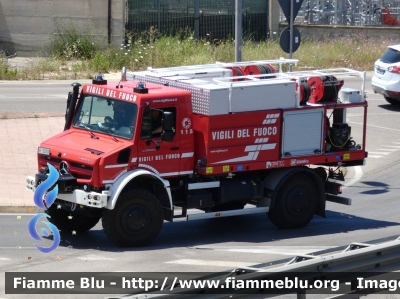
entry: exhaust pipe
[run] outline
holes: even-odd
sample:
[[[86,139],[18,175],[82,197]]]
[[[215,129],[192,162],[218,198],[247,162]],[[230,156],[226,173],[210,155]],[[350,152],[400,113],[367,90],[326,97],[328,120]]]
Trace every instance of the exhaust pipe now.
[[[79,93],[79,87],[82,85],[79,83],[75,83],[77,82],[71,84],[72,87],[73,85],[73,92],[71,93],[72,92],[69,93],[67,102],[66,119],[64,130],[68,130],[71,124],[73,115],[75,110],[75,108]]]

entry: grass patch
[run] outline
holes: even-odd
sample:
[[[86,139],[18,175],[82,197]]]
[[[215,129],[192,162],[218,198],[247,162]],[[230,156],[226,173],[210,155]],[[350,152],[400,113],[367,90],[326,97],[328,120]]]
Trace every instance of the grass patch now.
[[[234,39],[216,40],[208,36],[204,40],[196,41],[191,33],[187,30],[179,32],[173,36],[159,36],[158,32],[153,28],[143,33],[128,33],[129,44],[120,46],[119,48],[107,47],[101,50],[91,34],[87,32],[79,32],[72,26],[58,26],[56,33],[52,35],[51,43],[47,50],[50,58],[35,59],[35,62],[23,69],[14,70],[10,69],[5,61],[5,57],[0,55],[0,79],[68,79],[93,78],[94,74],[119,71],[125,66],[131,71],[145,70],[148,66],[153,68],[212,63],[217,61],[226,62],[234,62]],[[327,37],[326,41],[303,40],[298,50],[293,54],[293,58],[299,59],[299,64],[294,70],[325,68],[339,68],[344,67],[364,71],[373,70],[374,63],[384,52],[389,44],[397,44],[395,40],[371,38],[361,34],[355,34],[342,37]],[[281,50],[278,40],[271,40],[256,42],[249,38],[243,41],[242,52],[243,61],[254,60],[277,59],[281,57],[287,58],[290,56]]]

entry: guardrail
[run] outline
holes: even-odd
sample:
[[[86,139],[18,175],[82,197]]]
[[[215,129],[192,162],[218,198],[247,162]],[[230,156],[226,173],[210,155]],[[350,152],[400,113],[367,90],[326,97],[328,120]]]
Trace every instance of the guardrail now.
[[[333,298],[352,298],[356,298],[368,294],[387,292],[389,285],[386,289],[380,285],[376,287],[372,284],[364,288],[359,287],[360,279],[381,280],[390,279],[397,282],[397,295],[400,288],[400,272],[393,272],[400,269],[400,237],[392,241],[379,244],[352,243],[347,248],[340,252],[318,255],[300,255],[295,257],[283,266],[268,268],[247,267],[234,269],[227,273],[217,273],[211,276],[195,278],[198,280],[216,280],[225,281],[230,276],[230,280],[239,279],[244,282],[265,280],[274,281],[288,277],[314,282],[318,280],[327,281],[337,280],[340,284],[337,291],[329,292]],[[178,285],[173,285],[173,287],[165,286],[164,291],[152,290],[144,294],[134,294],[115,297],[106,297],[110,299],[122,298],[129,299],[171,298],[177,296],[184,298],[201,294],[207,299],[216,298],[232,298],[232,295],[257,294],[265,294],[265,298],[285,294],[297,293],[297,298],[302,299],[308,294],[323,293],[312,288],[273,289],[273,295],[271,289],[267,290],[259,287],[251,288],[245,288],[219,289],[205,287],[201,288],[182,288]]]

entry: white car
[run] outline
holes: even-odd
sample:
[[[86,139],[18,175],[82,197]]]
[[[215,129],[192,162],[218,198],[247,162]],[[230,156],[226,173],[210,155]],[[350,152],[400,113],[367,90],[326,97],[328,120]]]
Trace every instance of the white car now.
[[[383,55],[382,57],[375,62],[374,69],[374,74],[372,78],[372,88],[374,92],[383,95],[386,101],[391,104],[396,105],[400,105],[400,44],[398,45],[389,46],[387,51]]]

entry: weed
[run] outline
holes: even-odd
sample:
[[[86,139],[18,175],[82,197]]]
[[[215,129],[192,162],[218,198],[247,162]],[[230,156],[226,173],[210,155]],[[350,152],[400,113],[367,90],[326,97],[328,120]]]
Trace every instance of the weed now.
[[[50,36],[50,44],[47,49],[50,55],[58,59],[70,60],[73,59],[91,59],[99,48],[98,44],[95,41],[94,35],[93,35],[88,31],[84,32],[78,31],[72,23],[68,24],[64,24],[56,23],[56,29],[54,33]]]
[[[212,63],[217,61],[226,62],[234,62],[234,40],[230,38],[226,40],[214,39],[210,33],[205,39],[196,41],[192,33],[187,30],[177,31],[175,36],[160,36],[159,32],[153,27],[144,32],[128,32],[127,36],[129,41],[127,45],[123,44],[119,48],[108,47],[100,51],[90,35],[79,34],[73,27],[58,27],[60,34],[53,36],[53,55],[49,58],[37,59],[24,69],[9,69],[5,56],[0,54],[0,79],[77,79],[81,78],[92,79],[94,74],[120,70],[124,66],[133,71],[143,70],[152,67],[153,68]],[[321,68],[335,68],[344,67],[367,71],[373,69],[374,62],[383,54],[388,45],[399,42],[383,38],[379,39],[370,38],[362,34],[354,34],[349,36],[335,37],[329,36],[325,41],[313,40],[303,40],[298,50],[293,54],[293,58],[298,59],[300,64],[292,70],[297,70]],[[254,41],[249,34],[243,41],[242,50],[243,61],[274,59],[290,56],[283,52],[277,40]],[[72,53],[70,49],[79,49]],[[60,66],[65,66],[61,71]]]
[[[17,69],[11,69],[8,64],[7,62],[7,58],[4,52],[2,51],[0,51],[0,80],[13,80],[17,78],[18,73]]]

